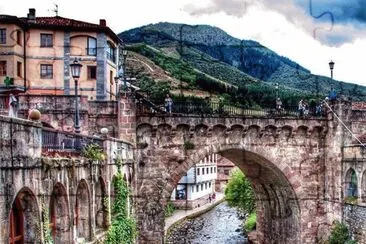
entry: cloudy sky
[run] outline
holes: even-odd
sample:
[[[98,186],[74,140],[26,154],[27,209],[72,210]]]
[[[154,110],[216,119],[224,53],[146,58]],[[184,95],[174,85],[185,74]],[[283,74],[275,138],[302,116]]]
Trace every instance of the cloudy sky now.
[[[124,0],[115,1],[111,0],[104,0],[103,5],[95,4],[91,1],[59,0],[37,0],[23,1],[4,1],[0,2],[0,13],[25,17],[29,8],[36,8],[37,16],[53,16],[54,3],[58,4],[59,15],[65,17],[96,23],[102,18],[107,19],[107,25],[113,29],[116,33],[143,25],[164,21],[177,23],[196,24],[207,24],[219,27],[229,34],[241,39],[252,39],[257,41],[281,55],[288,57],[309,69],[312,73],[329,76],[330,72],[328,64],[331,59],[335,62],[334,79],[366,85],[366,0],[241,0],[134,0],[130,1]]]

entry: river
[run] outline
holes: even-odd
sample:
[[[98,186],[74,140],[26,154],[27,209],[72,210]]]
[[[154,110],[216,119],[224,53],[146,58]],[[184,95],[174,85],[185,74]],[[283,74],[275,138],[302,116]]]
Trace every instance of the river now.
[[[200,216],[190,220],[187,220],[172,230],[167,240],[167,243],[172,244],[181,244],[185,243],[196,244],[230,244],[247,243],[247,239],[241,228],[244,219],[240,217],[236,209],[229,207],[225,201],[210,211]]]

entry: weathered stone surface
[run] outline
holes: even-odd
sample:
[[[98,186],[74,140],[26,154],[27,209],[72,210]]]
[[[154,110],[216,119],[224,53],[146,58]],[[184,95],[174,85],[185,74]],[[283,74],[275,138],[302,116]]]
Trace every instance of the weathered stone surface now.
[[[175,116],[139,116],[137,120],[136,138],[137,148],[136,157],[138,164],[135,180],[135,191],[138,197],[136,208],[139,226],[139,243],[161,243],[164,226],[163,209],[175,185],[190,167],[201,159],[213,153],[219,153],[237,165],[251,181],[257,198],[257,242],[262,243],[314,243],[329,232],[332,221],[341,218],[341,178],[338,174],[341,170],[341,151],[344,135],[344,131],[340,123],[331,117],[321,120],[286,118],[279,119],[261,118],[254,118]],[[194,149],[187,150],[183,147],[186,141],[194,144]],[[339,106],[337,111],[346,109]]]

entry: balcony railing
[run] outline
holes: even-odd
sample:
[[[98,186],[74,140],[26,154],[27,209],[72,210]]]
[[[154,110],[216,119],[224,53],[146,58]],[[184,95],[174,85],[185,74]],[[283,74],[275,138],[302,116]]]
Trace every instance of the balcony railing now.
[[[257,109],[249,108],[245,108],[238,105],[220,103],[218,102],[174,102],[172,108],[172,113],[178,115],[192,115],[211,116],[209,115],[221,116],[246,117],[244,116],[263,117],[298,117],[303,118],[318,117],[320,118],[325,116],[325,110],[318,111],[314,108],[309,108],[308,110],[301,112],[299,111],[297,106],[293,106],[287,107],[281,109],[271,108],[261,108]],[[164,105],[158,106],[153,107],[146,103],[141,102],[137,104],[137,113],[140,115],[163,114],[167,114]]]
[[[91,144],[95,144],[103,148],[103,140],[99,138],[82,135],[73,133],[69,133],[46,128],[43,128],[42,133],[42,152],[47,154],[48,153],[69,153],[80,154],[86,146]]]

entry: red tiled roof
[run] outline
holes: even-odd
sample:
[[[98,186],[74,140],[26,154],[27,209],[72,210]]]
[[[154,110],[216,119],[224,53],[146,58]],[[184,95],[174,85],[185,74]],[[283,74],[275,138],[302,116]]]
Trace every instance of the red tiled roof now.
[[[29,21],[29,19],[25,17],[17,18],[16,16],[4,15],[0,15],[0,23],[13,23],[18,25],[24,28],[35,28],[56,30],[75,31],[87,32],[88,31],[99,32],[103,32],[110,36],[113,40],[117,42],[121,42],[120,38],[108,27],[97,24],[90,23],[72,19],[62,17],[58,16],[52,17],[36,17],[34,21]]]
[[[229,160],[225,158],[220,156],[218,159],[217,163],[217,167],[235,167],[235,164],[234,164]]]
[[[81,21],[62,17],[58,16],[54,17],[36,17],[36,18],[35,22],[30,24],[49,26],[49,27],[54,26],[70,27],[87,28],[98,28],[102,29],[106,27],[104,27],[99,25]],[[28,18],[22,17],[23,18],[19,18],[22,22],[26,23],[28,22]]]

